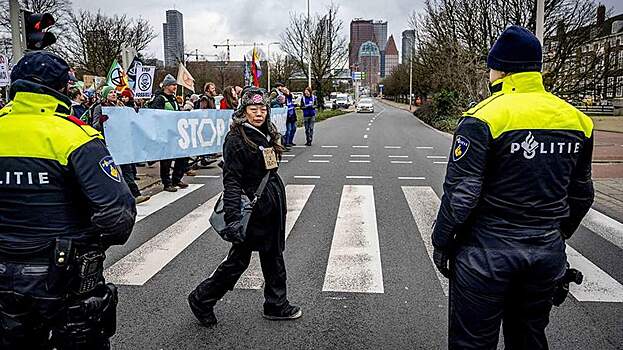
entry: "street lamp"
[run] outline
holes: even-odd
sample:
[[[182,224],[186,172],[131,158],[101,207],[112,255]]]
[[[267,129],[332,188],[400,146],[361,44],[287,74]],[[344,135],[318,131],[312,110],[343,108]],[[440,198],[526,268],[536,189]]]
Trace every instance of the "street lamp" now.
[[[309,60],[308,69],[308,86],[311,87],[311,77],[312,71],[311,67],[312,63],[311,46],[310,24],[310,0],[307,0],[307,24],[308,44],[308,56]]]
[[[544,38],[544,14],[545,0],[537,0],[536,3],[537,3],[536,12],[536,28],[535,33],[536,37],[540,40],[541,44],[543,44]]]
[[[280,42],[269,42],[267,46],[267,56],[268,56],[267,60],[268,78],[267,76],[268,84],[268,90],[270,93],[271,89],[271,79],[270,60],[270,46],[273,45],[280,45]]]

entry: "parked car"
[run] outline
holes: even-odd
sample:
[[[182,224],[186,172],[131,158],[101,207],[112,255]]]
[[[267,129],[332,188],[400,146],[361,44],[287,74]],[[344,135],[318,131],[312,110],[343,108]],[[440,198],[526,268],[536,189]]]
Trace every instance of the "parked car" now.
[[[325,99],[324,102],[324,108],[327,109],[332,109],[336,108],[336,107],[335,103],[331,100],[329,99]]]
[[[357,104],[356,109],[356,113],[367,112],[374,113],[374,105],[372,99],[368,98],[361,98]]]
[[[337,108],[348,108],[351,106],[350,105],[347,94],[339,94],[336,98],[336,99],[335,103]]]

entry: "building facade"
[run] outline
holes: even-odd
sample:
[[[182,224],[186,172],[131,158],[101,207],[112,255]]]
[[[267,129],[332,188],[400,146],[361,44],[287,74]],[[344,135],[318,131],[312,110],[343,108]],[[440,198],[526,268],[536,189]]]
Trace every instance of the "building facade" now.
[[[415,42],[415,30],[406,30],[402,32],[402,63],[408,62],[409,58],[413,54]]]
[[[350,28],[349,58],[349,66],[352,71],[356,71],[361,68],[358,68],[358,56],[361,45],[365,42],[370,41],[375,42],[374,27],[372,20],[355,19],[351,21]]]
[[[371,92],[377,92],[378,86],[380,79],[380,51],[378,45],[372,41],[367,41],[361,45],[358,53],[359,71],[365,73],[365,77],[362,81],[364,86],[368,86]]]
[[[184,42],[183,21],[183,17],[182,13],[176,10],[166,10],[166,23],[163,23],[164,56],[165,60],[165,66],[176,66],[179,61],[183,60],[184,56]]]
[[[387,42],[387,34],[388,21],[374,21],[373,24],[374,37],[372,41],[376,43],[379,48],[380,52],[380,67],[381,77],[384,77],[385,67],[385,49]]]
[[[399,53],[394,40],[393,35],[391,35],[388,40],[385,50],[385,63],[384,67],[381,67],[385,70],[381,76],[384,77],[389,76],[393,71],[399,64]]]

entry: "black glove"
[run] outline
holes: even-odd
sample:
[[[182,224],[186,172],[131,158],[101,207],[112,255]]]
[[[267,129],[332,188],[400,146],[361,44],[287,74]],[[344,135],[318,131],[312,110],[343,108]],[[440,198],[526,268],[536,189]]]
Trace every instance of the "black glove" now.
[[[444,277],[448,278],[450,277],[449,262],[449,256],[447,251],[438,248],[434,248],[433,253],[433,261],[435,265],[439,271]]]
[[[242,243],[244,240],[242,229],[243,229],[242,225],[239,221],[235,221],[228,224],[223,233],[223,239],[229,242],[236,244]]]

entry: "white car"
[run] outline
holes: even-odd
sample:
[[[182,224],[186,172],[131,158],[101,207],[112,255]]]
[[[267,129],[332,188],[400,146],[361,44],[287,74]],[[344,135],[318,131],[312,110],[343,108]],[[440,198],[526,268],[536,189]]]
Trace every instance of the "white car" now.
[[[357,113],[366,112],[374,113],[374,105],[372,100],[368,98],[362,98],[364,99],[360,99],[358,103],[357,102],[356,111]]]

